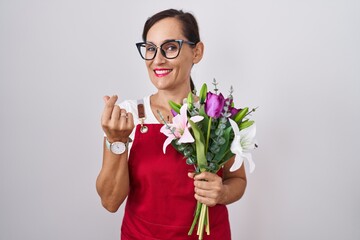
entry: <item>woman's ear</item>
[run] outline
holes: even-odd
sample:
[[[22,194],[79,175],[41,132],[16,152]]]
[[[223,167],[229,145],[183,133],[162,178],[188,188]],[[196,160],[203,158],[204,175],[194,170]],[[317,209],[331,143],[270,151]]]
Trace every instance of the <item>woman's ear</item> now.
[[[202,59],[204,51],[204,44],[202,42],[198,42],[195,47],[194,49],[194,53],[193,64],[197,64]]]

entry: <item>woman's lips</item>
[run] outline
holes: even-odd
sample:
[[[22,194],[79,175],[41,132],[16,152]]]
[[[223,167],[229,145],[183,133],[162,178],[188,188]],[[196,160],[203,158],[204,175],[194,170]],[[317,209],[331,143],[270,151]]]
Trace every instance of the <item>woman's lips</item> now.
[[[154,72],[157,77],[163,77],[169,74],[172,70],[173,69],[154,69]]]

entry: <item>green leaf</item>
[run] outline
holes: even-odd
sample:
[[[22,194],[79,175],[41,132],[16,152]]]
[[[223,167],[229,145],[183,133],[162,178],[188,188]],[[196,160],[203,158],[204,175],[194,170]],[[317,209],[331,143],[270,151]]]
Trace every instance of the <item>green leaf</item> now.
[[[225,156],[225,155],[229,150],[231,145],[230,138],[230,134],[232,130],[232,127],[229,127],[225,129],[223,136],[224,139],[225,137],[226,143],[224,144],[220,147],[220,151],[216,154],[214,158],[218,163],[222,161]]]
[[[192,92],[189,92],[187,99],[188,109],[189,110],[191,111],[193,108],[193,96]]]
[[[204,118],[208,119],[210,117],[206,114],[205,110],[205,106],[203,105],[201,105],[199,109],[199,115],[204,117]]]
[[[223,165],[235,155],[234,153],[233,153],[229,150],[225,155],[222,160],[220,164]]]
[[[204,171],[205,170],[207,166],[207,162],[205,152],[205,139],[203,134],[199,128],[193,121],[189,120],[189,122],[191,126],[191,128],[194,134],[196,148],[197,162],[199,167],[201,171]]]
[[[205,118],[201,121],[197,123],[199,124],[203,127],[201,128],[207,128],[209,122],[209,118],[208,116],[205,112],[204,105],[201,105],[199,109],[199,115],[204,117]],[[207,137],[205,134],[204,136],[205,140]]]
[[[234,121],[238,124],[240,124],[243,118],[244,118],[248,111],[248,107],[245,107],[236,114],[233,119],[234,119]]]
[[[199,100],[201,105],[205,103],[207,92],[207,86],[205,82],[202,86],[201,91],[200,89]]]
[[[170,107],[176,112],[179,114],[180,112],[181,105],[174,102],[170,100],[169,103]]]
[[[247,120],[243,122],[239,125],[239,129],[242,130],[246,128],[251,126],[254,122],[255,121],[250,120],[252,121]]]

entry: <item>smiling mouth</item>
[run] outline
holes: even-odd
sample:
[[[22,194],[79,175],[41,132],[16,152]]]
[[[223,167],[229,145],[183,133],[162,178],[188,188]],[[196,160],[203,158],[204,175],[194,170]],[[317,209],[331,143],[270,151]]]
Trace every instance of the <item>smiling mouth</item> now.
[[[154,69],[154,72],[157,77],[163,77],[167,75],[171,72],[172,72],[172,69]]]

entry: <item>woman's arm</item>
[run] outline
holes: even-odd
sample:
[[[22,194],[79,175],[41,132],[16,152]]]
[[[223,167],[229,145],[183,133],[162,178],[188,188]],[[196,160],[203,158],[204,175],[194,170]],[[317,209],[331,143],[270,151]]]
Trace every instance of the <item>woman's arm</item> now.
[[[103,206],[110,212],[116,212],[127,196],[129,191],[129,174],[127,157],[128,159],[128,150],[121,154],[113,154],[106,146],[106,138],[104,138],[103,155],[103,161],[101,169],[96,182],[96,188],[101,200]],[[134,123],[132,114],[127,112],[116,104],[117,96],[107,97],[104,97],[105,107],[101,121],[102,127],[110,143],[111,142],[120,141],[124,143],[128,141],[129,136],[134,127]]]
[[[222,178],[216,174],[207,172],[205,172],[195,175],[193,173],[189,173],[189,177],[194,178],[195,194],[195,198],[199,201],[209,206],[214,206],[217,204],[224,204],[224,205],[232,203],[240,199],[243,195],[245,191],[247,182],[244,164],[237,170],[233,172],[230,172],[230,167],[232,166],[235,156],[224,165]]]
[[[97,179],[96,184],[96,188],[99,195],[101,199],[102,204],[108,211],[112,212],[116,212],[128,195],[129,185],[128,160],[127,162],[128,151],[126,150],[123,154],[119,155],[114,154],[108,150],[105,144],[105,138],[104,141],[104,145],[103,162],[102,167]]]

